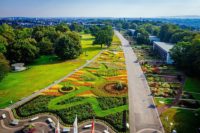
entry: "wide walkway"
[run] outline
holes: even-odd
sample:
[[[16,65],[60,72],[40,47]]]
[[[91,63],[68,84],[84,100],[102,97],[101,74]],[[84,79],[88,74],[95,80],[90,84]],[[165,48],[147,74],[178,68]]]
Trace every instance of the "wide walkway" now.
[[[157,109],[154,104],[153,98],[151,95],[150,89],[148,85],[143,72],[139,63],[135,62],[137,58],[131,47],[126,39],[117,31],[115,31],[115,34],[120,38],[125,55],[127,72],[128,76],[128,84],[129,90],[128,94],[129,98],[129,115],[130,133],[155,133],[164,132],[158,113]]]

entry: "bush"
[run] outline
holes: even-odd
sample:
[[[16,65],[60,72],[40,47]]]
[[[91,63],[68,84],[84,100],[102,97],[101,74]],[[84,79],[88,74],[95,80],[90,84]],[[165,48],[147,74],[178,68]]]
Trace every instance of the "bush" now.
[[[115,84],[115,89],[121,91],[119,90],[123,90],[126,85],[120,82],[119,82]]]

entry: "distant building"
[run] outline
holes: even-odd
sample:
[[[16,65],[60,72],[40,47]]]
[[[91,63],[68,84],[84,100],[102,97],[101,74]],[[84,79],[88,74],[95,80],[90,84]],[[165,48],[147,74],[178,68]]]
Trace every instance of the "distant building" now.
[[[153,44],[154,41],[159,42],[160,42],[160,38],[159,38],[156,36],[150,36],[152,35],[149,36],[150,44]]]
[[[11,65],[12,69],[12,70],[17,71],[21,71],[26,70],[26,67],[24,67],[24,63],[16,63]]]
[[[131,34],[133,37],[135,34],[136,30],[132,29],[128,29],[128,30]]]
[[[158,54],[159,54],[162,59],[168,64],[172,64],[174,62],[171,58],[170,54],[170,50],[172,49],[174,45],[169,43],[162,42],[158,42],[154,41],[153,44],[153,50]]]

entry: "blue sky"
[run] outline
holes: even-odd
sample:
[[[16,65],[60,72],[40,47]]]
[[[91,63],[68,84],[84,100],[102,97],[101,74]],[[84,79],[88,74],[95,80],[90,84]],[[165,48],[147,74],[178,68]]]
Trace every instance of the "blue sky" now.
[[[200,15],[200,0],[0,0],[0,17],[20,16],[31,17],[152,17],[169,16],[192,15]]]

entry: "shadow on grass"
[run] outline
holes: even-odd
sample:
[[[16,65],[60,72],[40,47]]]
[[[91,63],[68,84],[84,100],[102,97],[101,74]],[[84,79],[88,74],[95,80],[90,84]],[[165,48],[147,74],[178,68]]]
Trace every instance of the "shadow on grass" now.
[[[173,129],[177,130],[178,133],[197,133],[197,129],[200,128],[200,109],[197,111],[186,110],[178,109],[175,114],[173,118],[174,122],[175,122],[174,125]]]
[[[55,55],[43,55],[45,56],[41,56],[32,63],[31,62],[30,66],[43,65],[53,64],[62,63],[63,62],[77,60],[75,59],[61,60],[60,58]]]
[[[91,45],[94,47],[89,47],[83,48],[83,52],[85,52],[86,50],[86,52],[100,50],[105,48],[101,48],[100,44],[99,47],[94,46],[96,45]]]

